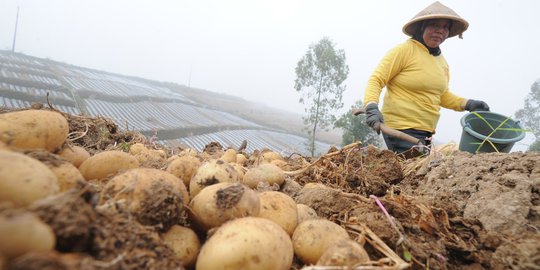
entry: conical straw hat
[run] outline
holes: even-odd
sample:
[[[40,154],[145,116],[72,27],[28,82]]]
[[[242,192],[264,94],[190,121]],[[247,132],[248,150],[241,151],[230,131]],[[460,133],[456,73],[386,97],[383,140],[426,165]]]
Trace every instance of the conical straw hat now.
[[[449,38],[458,35],[462,39],[462,33],[468,28],[469,24],[466,20],[459,16],[456,12],[437,1],[432,4],[420,12],[415,16],[408,22],[403,26],[403,32],[409,36],[413,36],[419,26],[421,21],[431,19],[449,19],[453,20],[452,26],[449,32]]]

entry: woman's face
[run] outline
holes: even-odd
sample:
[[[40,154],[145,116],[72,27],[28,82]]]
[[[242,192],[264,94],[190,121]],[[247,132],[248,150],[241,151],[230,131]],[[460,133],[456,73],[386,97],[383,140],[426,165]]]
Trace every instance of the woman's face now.
[[[425,29],[423,33],[423,38],[426,45],[431,48],[435,48],[439,46],[448,37],[451,24],[449,20],[445,19],[437,19],[433,20],[426,21]]]

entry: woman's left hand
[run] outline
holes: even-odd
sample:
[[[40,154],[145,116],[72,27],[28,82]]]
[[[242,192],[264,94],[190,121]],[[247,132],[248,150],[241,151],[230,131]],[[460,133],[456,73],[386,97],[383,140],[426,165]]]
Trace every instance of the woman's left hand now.
[[[490,111],[490,109],[487,103],[483,101],[477,100],[469,99],[466,104],[464,109],[470,112],[475,111]]]

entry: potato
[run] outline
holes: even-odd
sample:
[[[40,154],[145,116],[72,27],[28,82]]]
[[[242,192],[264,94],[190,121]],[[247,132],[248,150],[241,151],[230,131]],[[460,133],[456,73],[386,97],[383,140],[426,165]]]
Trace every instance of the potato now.
[[[245,174],[245,168],[241,165],[236,163],[232,163],[231,166],[237,171],[239,179],[239,182],[243,182],[243,178]]]
[[[147,167],[154,167],[158,168],[161,167],[161,164],[166,162],[166,153],[162,150],[148,149],[145,145],[140,143],[136,143],[130,147],[129,154],[130,154],[136,157],[138,161],[140,166]]]
[[[49,168],[57,178],[58,185],[61,192],[65,191],[74,187],[78,181],[84,181],[84,178],[80,172],[73,164],[57,155],[51,153],[47,151],[38,149],[25,152],[27,156],[37,159]]]
[[[307,205],[303,204],[297,204],[296,207],[297,207],[298,219],[298,224],[299,224],[306,220],[318,218],[318,216],[315,210]]]
[[[237,154],[236,155],[236,163],[237,163],[241,165],[245,165],[245,164],[247,161],[247,159],[245,155],[240,153],[239,153]]]
[[[297,225],[298,220],[296,204],[292,198],[285,194],[277,191],[266,191],[259,194],[260,200],[261,208],[260,212],[258,216],[273,221],[280,226],[290,235],[292,235]]]
[[[280,168],[284,170],[289,170],[290,168],[289,164],[284,160],[273,160],[269,163],[275,165]]]
[[[284,230],[273,222],[266,219],[255,217],[246,217],[233,220],[226,223],[217,229],[215,233],[206,241],[202,247],[196,263],[196,270],[234,270],[238,269],[249,270],[287,270],[291,268],[293,258],[294,254],[290,238]]]
[[[137,219],[141,224],[153,226],[160,230],[167,230],[173,225],[179,223],[185,210],[185,206],[189,203],[189,195],[182,181],[173,175],[157,169],[147,168],[135,168],[129,170],[114,177],[106,184],[102,192],[102,197],[106,199],[111,199],[118,202],[124,200],[127,204],[127,208]]]
[[[22,149],[44,149],[53,152],[63,144],[67,138],[69,130],[69,126],[67,121],[63,115],[57,112],[41,110],[25,110],[0,114],[0,140],[10,146]]]
[[[181,226],[177,225],[173,225],[167,232],[161,235],[161,237],[165,245],[167,245],[176,255],[180,260],[185,267],[190,267],[194,265],[196,261],[201,245],[199,240],[197,236],[194,231],[188,228]]]
[[[236,182],[240,182],[239,176],[237,172],[231,165],[226,162],[222,160],[214,159],[204,163],[198,168],[196,173],[190,181],[189,189],[191,198],[196,196],[202,189],[206,187],[217,183],[228,182],[232,183]]]
[[[346,241],[341,241],[332,246],[325,251],[320,258],[317,263],[317,265],[324,266],[337,266],[352,267],[359,264],[365,263],[369,261],[369,256],[361,244],[353,240],[344,240]]]
[[[206,187],[200,191],[191,201],[189,206],[191,219],[205,231],[221,225],[227,221],[237,218],[249,216],[257,216],[260,211],[260,202],[259,195],[253,190],[239,183],[220,183]]]
[[[188,186],[192,177],[197,171],[201,164],[199,158],[189,155],[179,156],[168,164],[166,171],[180,178],[186,186]]]
[[[306,264],[315,264],[326,250],[338,242],[350,239],[348,234],[345,229],[335,223],[325,219],[311,219],[298,224],[293,234],[292,239],[295,254],[297,255],[300,260]]]
[[[56,166],[48,167],[54,173],[57,178],[57,180],[60,192],[68,190],[75,187],[77,182],[85,180],[79,170],[71,163],[66,161]]]
[[[139,166],[143,167],[156,168],[161,168],[166,161],[165,157],[165,153],[161,150],[150,150],[134,155],[138,162],[139,162]]]
[[[140,143],[135,143],[129,147],[129,153],[133,155],[136,155],[143,152],[148,150],[144,144]]]
[[[37,160],[20,153],[8,151],[0,150],[0,201],[10,201],[16,206],[25,206],[38,199],[43,198],[58,192],[59,188],[57,179],[53,172],[44,164]]]
[[[90,155],[88,151],[82,147],[74,145],[63,148],[58,154],[58,155],[70,162],[76,167],[78,168],[82,163],[83,162],[90,157]]]
[[[261,157],[262,155],[262,163],[270,163],[274,160],[283,160],[283,157],[279,154],[275,152],[270,150],[265,150],[267,151],[263,151]]]
[[[108,177],[113,176],[120,172],[133,168],[139,167],[139,163],[137,159],[131,155],[124,152],[112,150],[110,151],[104,151],[97,154],[87,159],[80,165],[79,170],[86,180],[91,180],[93,179],[102,180]]]
[[[236,163],[236,157],[237,153],[236,150],[232,149],[227,149],[220,158],[220,159],[229,163]]]
[[[273,164],[267,163],[262,163],[256,167],[250,168],[245,174],[243,178],[243,183],[247,185],[252,188],[256,188],[259,182],[265,182],[271,185],[277,184],[278,185],[282,185],[285,179],[285,175],[282,169]]]
[[[31,212],[23,212],[21,213],[5,214],[0,214],[0,243],[0,254],[4,254],[7,258],[14,258],[28,252],[35,251],[41,252],[51,250],[54,248],[56,240],[54,233],[50,226],[43,222]]]

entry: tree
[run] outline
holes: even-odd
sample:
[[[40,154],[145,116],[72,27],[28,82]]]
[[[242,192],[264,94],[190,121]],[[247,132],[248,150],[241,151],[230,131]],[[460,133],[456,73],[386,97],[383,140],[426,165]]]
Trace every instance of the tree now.
[[[517,119],[523,123],[525,128],[531,130],[537,140],[529,147],[529,151],[540,151],[540,79],[533,83],[531,87],[531,91],[528,95],[525,101],[525,105],[523,109],[518,110],[515,115]]]
[[[365,123],[365,115],[361,114],[356,116],[352,114],[352,107],[348,112],[342,115],[334,124],[335,127],[343,129],[344,132],[342,136],[342,146],[344,146],[357,141],[361,141],[365,145],[372,144],[378,147],[382,145],[378,134]],[[357,101],[354,106],[357,108],[363,108],[362,101]]]
[[[314,157],[315,149],[315,139],[318,128],[327,130],[329,126],[335,122],[336,118],[332,113],[337,110],[343,107],[342,99],[342,95],[346,87],[343,83],[346,79],[348,75],[349,69],[345,62],[346,58],[344,50],[334,50],[334,44],[328,37],[324,37],[316,44],[312,44],[306,53],[297,64],[295,86],[296,91],[301,93],[300,103],[307,105],[305,109],[307,115],[303,116],[305,128],[309,136],[308,149]]]

